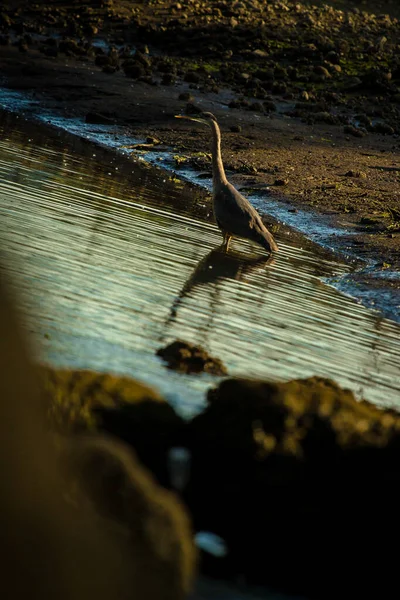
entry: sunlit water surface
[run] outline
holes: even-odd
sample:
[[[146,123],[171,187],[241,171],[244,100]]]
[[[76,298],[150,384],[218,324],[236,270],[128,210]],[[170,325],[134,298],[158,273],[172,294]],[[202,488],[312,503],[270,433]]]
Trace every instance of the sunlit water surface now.
[[[329,377],[368,399],[381,404],[399,405],[400,326],[365,308],[323,282],[324,278],[342,277],[351,267],[295,245],[284,231],[277,237],[281,252],[269,263],[257,247],[236,241],[227,255],[217,249],[222,239],[212,220],[204,193],[172,178],[162,171],[122,159],[100,149],[62,135],[51,135],[10,116],[0,123],[0,210],[1,266],[16,293],[26,327],[39,358],[54,365],[93,369],[131,375],[157,387],[183,416],[192,416],[204,406],[204,391],[217,381],[210,376],[186,376],[167,370],[156,354],[157,348],[178,337],[202,345],[225,362],[230,374],[281,380],[316,375]]]

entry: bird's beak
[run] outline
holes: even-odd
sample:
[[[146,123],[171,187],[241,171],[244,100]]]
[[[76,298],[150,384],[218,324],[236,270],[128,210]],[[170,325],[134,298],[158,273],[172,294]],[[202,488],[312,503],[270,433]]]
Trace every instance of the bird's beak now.
[[[202,124],[209,125],[207,121],[203,119],[200,118],[183,115],[175,115],[175,118],[185,119],[188,120],[201,123]]]

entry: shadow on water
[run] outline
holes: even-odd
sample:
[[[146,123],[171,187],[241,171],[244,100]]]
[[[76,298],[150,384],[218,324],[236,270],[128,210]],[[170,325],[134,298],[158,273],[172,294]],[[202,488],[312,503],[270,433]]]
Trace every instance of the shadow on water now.
[[[186,281],[171,307],[163,337],[168,335],[169,325],[177,320],[178,309],[183,304],[186,297],[194,294],[196,289],[203,286],[210,287],[210,302],[208,312],[205,316],[204,323],[199,329],[200,336],[199,343],[208,345],[208,333],[212,328],[214,318],[219,310],[223,309],[219,289],[219,283],[224,279],[240,281],[245,281],[246,274],[250,274],[254,269],[274,264],[275,260],[272,256],[268,257],[264,255],[258,256],[250,256],[244,253],[232,251],[227,252],[222,244],[211,251],[199,261],[194,270]]]
[[[25,325],[40,359],[58,365],[128,374],[157,386],[180,413],[188,418],[204,407],[204,391],[217,381],[209,375],[194,377],[167,370],[155,353],[161,344],[178,338],[206,346],[211,354],[222,359],[231,374],[280,380],[317,375],[329,377],[375,402],[396,405],[399,401],[400,326],[365,308],[326,283],[330,278],[342,279],[355,268],[338,260],[332,255],[292,237],[282,227],[277,234],[280,251],[272,262],[259,248],[237,240],[227,254],[220,251],[221,236],[212,220],[210,203],[205,193],[158,169],[132,161],[59,132],[32,125],[8,116],[0,126],[0,227],[2,263],[5,277],[16,294]]]

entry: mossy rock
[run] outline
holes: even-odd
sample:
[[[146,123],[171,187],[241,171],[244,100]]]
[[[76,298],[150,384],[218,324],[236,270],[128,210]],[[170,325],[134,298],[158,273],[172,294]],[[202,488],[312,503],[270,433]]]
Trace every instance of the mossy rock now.
[[[209,393],[209,406],[188,425],[187,444],[192,453],[192,475],[186,494],[186,500],[192,512],[196,528],[213,531],[227,541],[229,556],[211,567],[218,572],[240,572],[256,582],[272,584],[291,592],[318,598],[336,598],[345,587],[357,595],[360,585],[366,592],[368,585],[348,569],[336,570],[337,551],[344,565],[351,565],[355,555],[359,556],[358,560],[380,562],[384,544],[380,540],[383,527],[388,533],[394,525],[393,513],[400,500],[398,460],[400,445],[400,417],[395,411],[381,410],[369,403],[357,401],[351,391],[342,389],[331,380],[314,377],[308,379],[279,383],[229,378]],[[380,582],[384,572],[379,565],[373,578]],[[390,538],[383,554],[389,559]],[[396,523],[394,536],[400,535],[400,528]]]
[[[160,403],[165,402],[160,394],[149,386],[130,378],[87,370],[58,369],[49,367],[41,367],[39,373],[42,379],[47,398],[49,415],[52,425],[64,432],[68,430],[76,431],[95,428],[97,420],[94,411],[100,408],[107,408],[116,409],[128,404],[133,405],[146,401]]]
[[[140,459],[153,473],[163,485],[169,486],[168,459],[168,450],[179,442],[183,421],[169,404],[152,388],[131,378],[83,370],[53,369],[49,367],[42,367],[40,372],[46,394],[47,407],[51,428],[60,433],[81,433],[87,431],[105,432],[125,442],[135,449]]]

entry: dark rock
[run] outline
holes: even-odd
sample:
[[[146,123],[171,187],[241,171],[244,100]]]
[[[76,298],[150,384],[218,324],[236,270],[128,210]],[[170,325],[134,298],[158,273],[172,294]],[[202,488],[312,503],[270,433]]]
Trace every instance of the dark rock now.
[[[349,177],[362,178],[366,178],[367,176],[365,172],[364,171],[354,170],[350,170],[345,173],[345,176]]]
[[[350,134],[351,135],[355,137],[359,137],[360,138],[365,136],[364,132],[360,129],[354,126],[350,125],[346,125],[345,127],[344,125],[344,133]]]
[[[313,118],[315,122],[325,123],[330,124],[336,124],[337,122],[337,118],[333,115],[330,113],[326,111],[321,111],[323,112],[318,112],[314,114]]]
[[[12,482],[1,496],[2,539],[2,584],[8,597],[65,600],[69,599],[126,600],[141,598],[148,600],[183,600],[191,590],[196,568],[196,556],[190,522],[186,511],[176,495],[158,485],[129,448],[103,435],[69,435],[63,429],[57,434],[50,430],[46,412],[52,413],[54,406],[48,404],[50,390],[43,391],[34,368],[28,359],[30,354],[9,302],[0,289],[0,366],[1,398],[13,400],[1,403],[0,434],[0,454],[4,462],[2,474],[5,482]],[[76,372],[71,371],[61,377],[62,389],[56,385],[50,398],[57,408],[66,403],[71,411],[66,422],[71,422],[81,407],[82,392],[92,397],[103,395],[107,398],[107,380],[99,387],[99,374],[94,374],[85,384]],[[14,569],[17,559],[20,571],[18,579]],[[27,539],[34,543],[27,552]]]
[[[41,47],[40,50],[44,55],[52,58],[56,58],[58,55],[58,49],[57,45],[53,45],[47,46],[49,45],[45,45]]]
[[[362,86],[373,92],[386,92],[391,89],[394,89],[391,82],[392,76],[391,72],[385,71],[378,69],[374,68],[368,70],[361,78]]]
[[[255,71],[254,76],[258,79],[262,81],[273,81],[274,79],[274,70],[270,69],[259,69]]]
[[[203,112],[201,108],[193,103],[189,102],[190,103],[187,103],[185,110],[186,114],[191,115],[199,114],[202,112]]]
[[[326,56],[326,60],[329,62],[333,64],[338,64],[340,61],[340,57],[338,53],[332,50],[333,51],[328,52]]]
[[[275,383],[227,379],[208,395],[209,407],[188,425],[187,444],[192,453],[192,476],[184,497],[194,515],[195,527],[215,532],[226,541],[230,555],[218,565],[227,572],[241,572],[251,581],[269,583],[296,594],[314,598],[335,599],[345,587],[348,598],[368,594],[372,581],[378,590],[383,583],[387,592],[396,582],[396,570],[388,577],[387,563],[393,550],[389,540],[398,537],[400,530],[393,512],[399,501],[398,453],[400,449],[400,417],[392,411],[380,410],[367,402],[358,402],[350,391],[342,389],[330,380],[315,377],[286,383]],[[350,567],[356,552],[361,564],[374,564],[374,572],[364,579]],[[341,568],[336,567],[337,549],[340,548]],[[348,531],[352,532],[349,545]]]
[[[263,104],[264,110],[267,112],[274,112],[277,110],[276,107],[275,103],[271,100],[267,100],[263,102]]]
[[[190,519],[185,508],[176,495],[158,485],[130,448],[106,436],[92,435],[61,442],[60,470],[68,474],[69,487],[65,493],[73,497],[76,506],[85,514],[85,504],[89,503],[97,527],[109,534],[109,544],[118,539],[126,554],[120,556],[119,570],[124,567],[130,576],[126,578],[125,585],[128,589],[118,593],[118,597],[130,599],[129,587],[142,597],[151,600],[183,600],[191,590],[196,569],[197,553],[193,541]]]
[[[196,373],[205,372],[220,376],[227,374],[227,370],[220,359],[210,356],[204,348],[187,342],[177,340],[168,345],[164,348],[158,349],[157,354],[167,362],[168,368],[187,373]]]
[[[392,135],[396,132],[395,131],[391,126],[386,123],[382,122],[377,122],[379,123],[374,124],[371,129],[374,133],[379,133],[387,135]]]
[[[320,66],[316,66],[314,69],[315,74],[319,76],[322,79],[327,79],[331,77],[331,75],[329,71],[325,67],[318,65]]]
[[[287,93],[287,87],[285,83],[275,81],[273,84],[271,89],[274,94],[276,94],[283,95]]]
[[[117,68],[119,67],[108,64],[102,68],[102,72],[106,73],[107,74],[113,74],[119,69]]]
[[[66,54],[68,56],[81,56],[86,53],[85,49],[81,46],[73,39],[64,39],[59,42],[59,52]]]
[[[144,67],[141,63],[136,62],[135,59],[129,59],[124,61],[122,67],[124,72],[126,76],[135,79],[137,79],[146,75],[146,71]]]
[[[228,103],[229,108],[234,108],[238,109],[241,108],[241,104],[240,101],[236,100],[233,100]]]
[[[288,75],[287,70],[283,67],[279,65],[277,65],[274,70],[274,78],[282,80],[287,79]]]
[[[190,83],[195,83],[195,84],[199,83],[201,78],[200,77],[198,73],[194,71],[189,71],[185,74],[184,79],[184,81]]]
[[[147,55],[137,50],[134,55],[134,59],[136,63],[138,63],[142,65],[146,68],[146,70],[150,69],[152,65],[151,58]]]
[[[18,48],[19,52],[23,53],[27,53],[29,49],[29,47],[27,43],[25,41],[21,40],[18,44]]]
[[[239,125],[234,125],[230,126],[230,131],[236,133],[240,133],[242,131],[242,127]]]
[[[250,104],[248,108],[249,111],[259,112],[263,112],[264,111],[264,107],[262,103],[260,102],[254,102]]]
[[[162,73],[169,73],[176,74],[176,67],[173,63],[166,61],[162,61],[158,62],[157,67],[158,71]]]
[[[193,102],[194,99],[192,95],[188,92],[183,92],[179,94],[178,99],[184,101],[189,102]]]
[[[109,64],[109,57],[106,55],[102,54],[98,54],[95,59],[95,64],[100,67],[103,67]]]
[[[176,83],[176,77],[171,73],[164,73],[161,81],[162,85],[168,85],[166,86],[173,85]]]
[[[277,179],[274,181],[274,185],[279,186],[286,186],[289,182],[289,180],[287,179]]]
[[[170,476],[168,465],[168,454],[170,449],[180,443],[184,426],[184,422],[167,402],[144,398],[132,403],[126,403],[116,408],[98,407],[93,412],[96,418],[96,426],[99,431],[105,432],[123,441],[133,447],[141,461],[153,474],[164,487],[171,487]]]
[[[372,226],[376,226],[381,224],[379,220],[380,219],[378,219],[365,216],[360,219],[360,223],[363,225]]]
[[[146,142],[147,144],[158,145],[162,143],[158,138],[152,137],[150,137],[150,136],[146,138]]]

